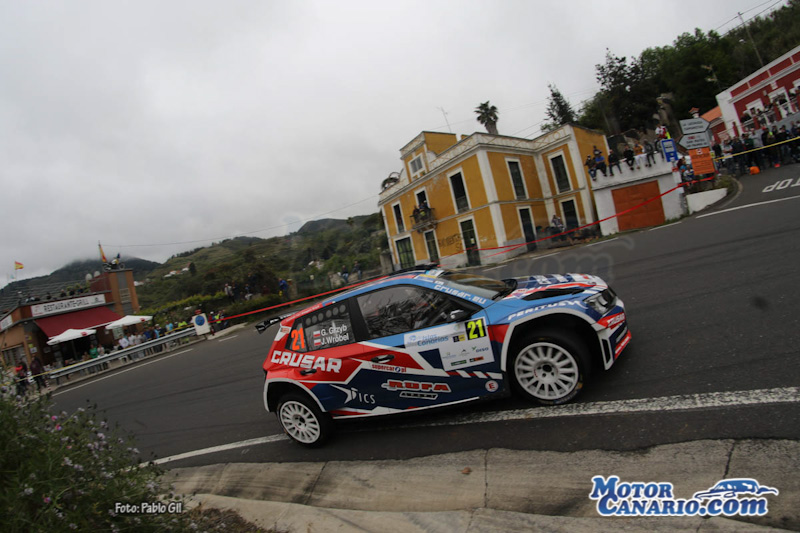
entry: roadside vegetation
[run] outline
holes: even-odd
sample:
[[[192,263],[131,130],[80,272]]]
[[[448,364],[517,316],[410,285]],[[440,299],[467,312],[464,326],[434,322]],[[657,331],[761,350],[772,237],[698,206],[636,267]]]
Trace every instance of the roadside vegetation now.
[[[700,29],[678,36],[671,45],[645,49],[636,57],[620,57],[607,49],[605,63],[596,65],[596,77],[601,89],[575,112],[554,84],[549,86],[551,92],[543,130],[548,130],[573,121],[586,127],[603,131],[608,135],[617,135],[634,129],[642,131],[655,125],[654,108],[670,109],[676,120],[691,118],[690,109],[696,106],[703,113],[717,106],[716,95],[792,49],[800,42],[800,0],[790,0],[787,5],[764,16],[758,16],[724,34],[711,30],[706,33]],[[667,124],[674,137],[679,133],[677,123]]]
[[[15,395],[4,385],[0,390],[0,482],[0,513],[3,531],[9,533],[91,531],[181,532],[214,531],[254,532],[261,530],[232,513],[184,509],[180,512],[166,512],[184,502],[173,494],[162,494],[159,479],[163,471],[152,463],[140,466],[140,453],[131,439],[98,417],[92,406],[72,413],[52,413],[49,397],[23,398]],[[129,505],[139,506],[144,503],[162,507],[163,513],[125,512],[121,506]]]

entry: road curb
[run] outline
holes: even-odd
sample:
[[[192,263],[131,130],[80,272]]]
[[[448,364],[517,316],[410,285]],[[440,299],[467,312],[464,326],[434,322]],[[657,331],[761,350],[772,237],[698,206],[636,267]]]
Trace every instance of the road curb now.
[[[785,530],[718,517],[708,519],[698,518],[581,518],[538,515],[483,508],[458,511],[428,512],[373,512],[311,507],[304,505],[240,499],[200,493],[190,499],[188,508],[200,506],[235,511],[246,520],[265,529],[289,533],[293,532],[338,533],[346,531],[380,531],[384,533],[506,533],[512,531],[545,531],[553,533],[650,533],[659,531],[681,533],[704,533],[709,532],[744,533],[777,532]]]
[[[579,530],[583,520],[616,524],[618,519],[599,518],[594,501],[589,499],[593,475],[618,476],[622,481],[672,482],[676,498],[686,499],[726,478],[755,478],[763,485],[779,488],[781,495],[768,497],[769,513],[764,517],[734,519],[737,528],[741,523],[756,531],[756,526],[800,529],[800,442],[788,440],[706,440],[663,445],[632,452],[601,451],[559,452],[499,449],[479,450],[401,460],[351,462],[345,461],[247,464],[239,463],[172,469],[163,480],[178,493],[195,496],[206,505],[240,505],[255,517],[259,508],[273,513],[261,517],[265,522],[276,519],[275,511],[296,517],[287,522],[300,529],[303,513],[277,504],[302,507],[316,528],[328,520],[345,520],[338,512],[353,512],[346,520],[362,520],[369,531],[372,518],[358,518],[360,513],[390,514],[386,519],[405,521],[408,513],[421,513],[438,525],[437,513],[454,513],[446,519],[460,525],[466,512],[472,525],[476,508],[497,515],[500,522],[511,519],[524,528],[542,529],[535,520],[566,518],[580,519],[572,525],[552,523],[554,530]],[[677,518],[662,518],[650,522],[643,530],[674,531]],[[695,531],[719,521],[687,518],[686,527]],[[473,531],[459,526],[442,530]],[[248,502],[271,503],[267,507]],[[738,530],[725,527],[707,530]],[[585,531],[599,530],[594,525]],[[425,531],[438,531],[436,526]]]

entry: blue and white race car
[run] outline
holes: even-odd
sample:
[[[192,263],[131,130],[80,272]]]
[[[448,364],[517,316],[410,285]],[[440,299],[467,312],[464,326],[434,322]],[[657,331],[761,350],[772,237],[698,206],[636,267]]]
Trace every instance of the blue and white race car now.
[[[623,303],[601,278],[579,274],[530,276],[499,281],[468,273],[432,269],[403,272],[352,289],[284,318],[263,365],[266,376],[263,399],[267,411],[275,412],[287,436],[304,445],[316,446],[326,442],[334,429],[333,419],[395,414],[504,395],[513,391],[548,406],[568,402],[578,394],[594,369],[609,369],[631,339]],[[256,326],[263,332],[269,323]]]

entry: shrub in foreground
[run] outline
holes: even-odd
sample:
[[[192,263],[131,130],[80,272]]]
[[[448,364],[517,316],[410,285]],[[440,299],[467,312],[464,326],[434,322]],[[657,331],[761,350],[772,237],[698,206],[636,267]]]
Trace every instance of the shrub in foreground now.
[[[196,531],[225,530],[218,519],[206,520],[202,512],[183,513],[183,502],[160,494],[158,479],[163,471],[153,464],[139,466],[138,451],[129,437],[123,436],[104,421],[97,421],[93,408],[78,410],[72,414],[51,412],[49,398],[27,399],[13,396],[4,386],[0,395],[0,512],[4,532],[59,531]]]

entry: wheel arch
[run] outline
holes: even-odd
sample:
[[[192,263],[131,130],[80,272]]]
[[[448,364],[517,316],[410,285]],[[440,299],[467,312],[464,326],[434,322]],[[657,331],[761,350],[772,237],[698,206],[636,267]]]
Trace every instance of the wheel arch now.
[[[297,393],[302,394],[312,399],[323,413],[327,412],[318,399],[308,388],[296,382],[288,380],[266,380],[264,387],[264,406],[268,412],[275,412],[278,406],[278,403],[281,397],[289,393]]]
[[[565,309],[520,320],[511,324],[502,349],[501,360],[501,370],[507,372],[509,352],[516,344],[521,339],[532,331],[551,328],[560,329],[576,335],[589,348],[589,356],[592,368],[598,365],[603,368],[603,357],[601,344],[592,322],[585,315],[568,309]]]

